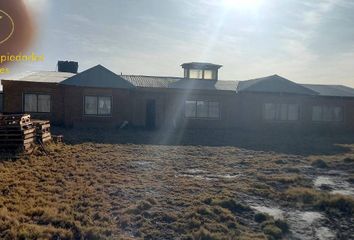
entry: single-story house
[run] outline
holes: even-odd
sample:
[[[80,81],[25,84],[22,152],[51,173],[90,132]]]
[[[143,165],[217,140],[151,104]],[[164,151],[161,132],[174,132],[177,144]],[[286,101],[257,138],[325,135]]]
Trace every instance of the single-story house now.
[[[242,81],[223,81],[218,79],[218,71],[223,66],[209,63],[198,63],[194,62],[182,64],[184,72],[184,77],[172,77],[129,75],[118,75],[102,66],[98,65],[77,74],[77,63],[69,62],[60,62],[61,66],[56,72],[36,72],[20,79],[2,80],[4,99],[4,112],[26,112],[37,118],[50,119],[53,124],[68,126],[105,126],[118,127],[125,123],[135,127],[156,128],[166,127],[171,128],[229,128],[262,129],[274,127],[308,130],[354,130],[354,88],[338,85],[327,85],[299,84],[277,75]]]
[[[0,91],[0,113],[4,112],[3,111],[3,93],[4,92]]]

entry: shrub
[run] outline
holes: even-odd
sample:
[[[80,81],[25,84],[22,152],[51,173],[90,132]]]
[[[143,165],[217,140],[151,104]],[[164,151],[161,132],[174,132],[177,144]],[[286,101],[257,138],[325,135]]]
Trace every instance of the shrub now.
[[[240,213],[248,211],[251,211],[251,208],[247,206],[237,202],[235,200],[231,199],[226,199],[217,201],[214,202],[213,200],[213,204],[218,205],[229,210],[234,213]]]
[[[254,220],[259,223],[261,223],[269,219],[269,215],[268,215],[264,213],[256,213],[254,217]]]
[[[354,163],[354,158],[352,158],[346,157],[348,158],[344,158],[343,161],[345,163]]]
[[[336,195],[332,195],[329,197],[325,197],[320,200],[317,204],[318,207],[322,210],[337,210],[349,216],[353,215],[354,211],[354,199],[348,196]]]
[[[321,159],[318,159],[314,161],[310,164],[314,167],[321,168],[327,168],[329,167],[327,163],[326,161],[325,163],[325,161]]]
[[[296,201],[306,204],[312,204],[317,201],[320,197],[320,195],[321,193],[311,188],[295,187],[296,188],[291,188],[286,191],[285,194],[287,199],[295,200]]]
[[[273,224],[268,224],[263,227],[263,232],[267,235],[268,235],[270,239],[280,239],[282,238],[282,234],[283,234],[281,229],[275,225]]]
[[[193,233],[193,239],[196,240],[216,240],[220,239],[218,238],[203,227],[201,227],[197,232]]]

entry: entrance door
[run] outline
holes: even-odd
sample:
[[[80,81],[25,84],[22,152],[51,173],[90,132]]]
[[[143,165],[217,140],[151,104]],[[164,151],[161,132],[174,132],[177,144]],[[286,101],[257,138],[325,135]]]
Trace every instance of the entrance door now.
[[[156,125],[155,120],[156,122],[156,105],[155,100],[151,99],[146,101],[146,120],[145,124],[146,128],[150,129],[154,129]]]

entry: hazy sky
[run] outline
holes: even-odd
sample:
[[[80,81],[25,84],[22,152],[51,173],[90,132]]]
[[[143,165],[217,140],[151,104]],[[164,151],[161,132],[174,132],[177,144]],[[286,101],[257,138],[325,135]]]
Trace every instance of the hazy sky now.
[[[41,70],[55,70],[57,59],[78,61],[81,71],[98,64],[102,64],[116,73],[173,76],[182,76],[181,63],[192,61],[205,61],[224,65],[220,72],[220,80],[240,80],[278,74],[296,82],[307,83],[343,84],[354,87],[354,1],[350,0],[203,0],[62,0],[25,0],[35,13],[38,26],[38,40],[31,50],[38,54],[45,54],[46,62],[38,64],[25,64],[11,71],[18,72]]]

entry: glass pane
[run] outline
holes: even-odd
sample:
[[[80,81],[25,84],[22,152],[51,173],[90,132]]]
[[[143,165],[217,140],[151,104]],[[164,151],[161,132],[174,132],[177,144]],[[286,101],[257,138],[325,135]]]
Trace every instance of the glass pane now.
[[[197,117],[202,118],[208,117],[208,102],[204,101],[197,101]]]
[[[38,95],[38,112],[50,112],[50,106],[51,102],[50,95]]]
[[[335,107],[334,110],[334,120],[337,121],[342,121],[343,119],[343,111],[341,107]]]
[[[24,99],[25,97],[24,102],[24,111],[27,112],[37,112],[37,95],[35,94],[25,94]]]
[[[190,69],[190,78],[201,79],[202,79],[202,74],[203,70],[194,69]]]
[[[196,117],[196,101],[185,101],[185,117]]]
[[[275,120],[276,118],[276,105],[271,103],[267,103],[265,104],[264,105],[264,109],[263,118],[266,120]]]
[[[291,121],[295,121],[299,119],[299,105],[297,104],[289,104],[288,107],[288,120]]]
[[[98,100],[98,114],[101,115],[110,115],[111,113],[111,97],[99,97]]]
[[[220,116],[219,103],[217,102],[209,102],[209,117],[212,118],[219,118]]]
[[[312,120],[315,121],[321,121],[322,119],[322,108],[319,106],[313,106],[312,111]]]
[[[97,97],[91,96],[85,96],[85,114],[92,114],[96,115],[97,113]]]
[[[213,71],[211,70],[204,70],[204,79],[213,79]]]
[[[279,108],[278,109],[280,110],[278,114],[279,117],[280,115],[280,118],[277,118],[283,121],[288,120],[288,104],[279,104]]]
[[[333,121],[334,116],[333,115],[333,108],[328,106],[324,106],[323,109],[323,119],[321,120],[326,121]]]

